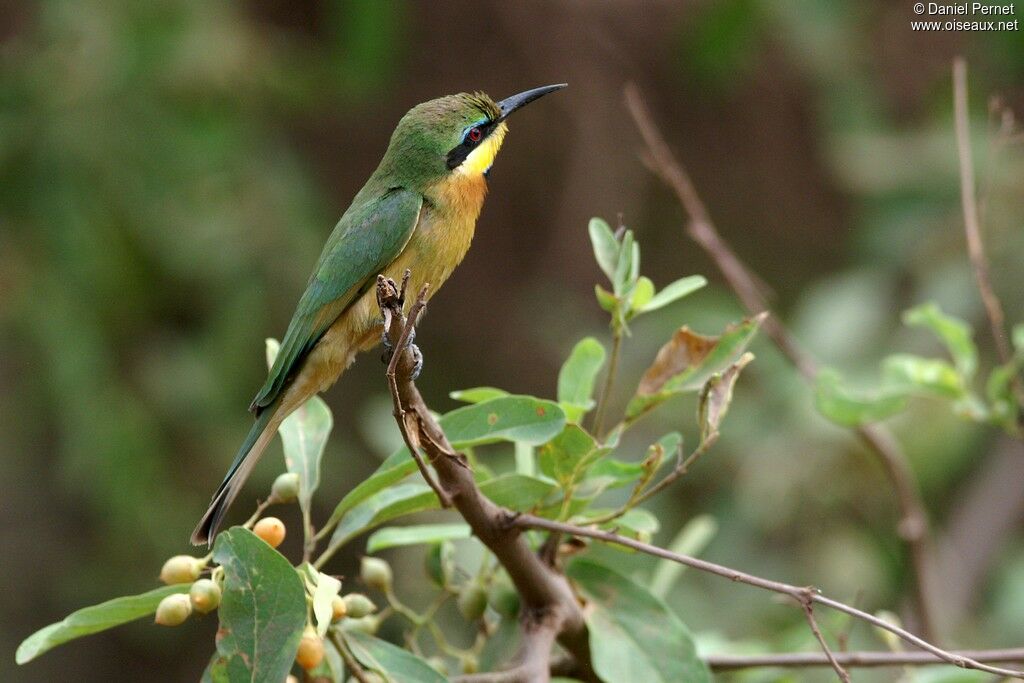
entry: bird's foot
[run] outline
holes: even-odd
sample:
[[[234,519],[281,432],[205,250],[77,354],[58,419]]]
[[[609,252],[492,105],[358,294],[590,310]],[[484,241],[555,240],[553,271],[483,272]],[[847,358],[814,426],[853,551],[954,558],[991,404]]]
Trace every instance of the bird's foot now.
[[[422,353],[417,345],[410,343],[408,347],[413,355],[414,364],[411,376],[413,382],[417,380],[423,368],[424,358]]]
[[[382,362],[389,363],[394,352],[394,344],[391,339],[386,326],[382,328],[381,341],[384,351],[382,355]],[[416,330],[414,326],[409,333],[404,348],[412,349],[417,365],[416,375],[418,376],[419,370],[422,364],[422,354],[414,343],[416,335]]]

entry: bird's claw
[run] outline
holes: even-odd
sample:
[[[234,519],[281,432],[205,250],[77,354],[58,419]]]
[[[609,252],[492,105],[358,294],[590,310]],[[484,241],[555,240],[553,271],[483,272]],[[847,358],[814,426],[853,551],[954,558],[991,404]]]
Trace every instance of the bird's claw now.
[[[412,351],[415,361],[415,369],[413,379],[417,378],[422,367],[422,354],[414,343],[416,335],[415,327],[410,330],[404,347]],[[390,363],[392,357],[395,351],[394,346],[389,335],[387,327],[383,327],[381,337],[381,342],[384,349],[381,359],[384,363]]]
[[[411,375],[413,381],[417,380],[423,368],[424,358],[420,350],[417,345],[410,343],[408,347],[413,355],[414,363]]]

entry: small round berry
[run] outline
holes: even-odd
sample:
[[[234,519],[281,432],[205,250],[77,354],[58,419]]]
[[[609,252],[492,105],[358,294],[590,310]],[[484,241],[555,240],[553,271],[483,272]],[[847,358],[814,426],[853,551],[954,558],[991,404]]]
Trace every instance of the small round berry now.
[[[271,493],[271,499],[276,502],[287,503],[294,501],[297,497],[300,489],[300,483],[299,474],[292,472],[288,472],[280,475],[276,478],[272,486]]]
[[[343,598],[347,616],[354,619],[359,619],[375,612],[377,607],[369,598],[362,594],[358,593],[352,593],[347,595]]]
[[[487,605],[487,592],[478,584],[474,582],[465,585],[461,590],[457,599],[457,606],[462,615],[469,621],[474,621],[480,618],[483,614]]]
[[[341,596],[337,595],[332,598],[332,621],[336,622],[346,617],[347,613],[347,608],[344,600]]]
[[[283,542],[286,532],[285,526],[281,520],[275,517],[266,517],[259,520],[253,528],[253,533],[270,545],[272,547],[276,548]]]
[[[189,593],[192,609],[201,614],[205,614],[210,612],[218,607],[221,601],[222,593],[220,586],[213,580],[204,578],[196,581],[190,589]]]
[[[393,577],[392,569],[388,563],[382,559],[371,557],[363,557],[361,561],[360,576],[363,582],[368,586],[377,590],[384,592],[390,588]]]
[[[160,573],[160,580],[169,585],[185,583],[189,583],[196,580],[199,576],[205,564],[201,559],[186,555],[180,555],[169,558],[164,564]]]
[[[182,593],[166,596],[159,604],[156,611],[155,619],[155,623],[164,626],[177,626],[184,622],[190,615],[192,611],[189,595]]]
[[[295,660],[301,668],[307,671],[316,668],[322,661],[324,657],[324,647],[322,639],[318,636],[316,630],[311,627],[307,627],[303,633],[298,649]]]

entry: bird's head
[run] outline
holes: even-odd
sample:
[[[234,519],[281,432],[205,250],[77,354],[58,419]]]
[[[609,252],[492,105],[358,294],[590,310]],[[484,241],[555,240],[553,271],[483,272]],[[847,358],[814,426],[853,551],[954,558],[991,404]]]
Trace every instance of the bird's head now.
[[[484,93],[464,93],[443,97],[417,105],[401,119],[393,134],[381,169],[410,184],[426,186],[453,174],[482,176],[489,170],[502,144],[507,128],[505,121],[514,111],[551,92],[564,88],[565,83],[532,89],[496,102]]]

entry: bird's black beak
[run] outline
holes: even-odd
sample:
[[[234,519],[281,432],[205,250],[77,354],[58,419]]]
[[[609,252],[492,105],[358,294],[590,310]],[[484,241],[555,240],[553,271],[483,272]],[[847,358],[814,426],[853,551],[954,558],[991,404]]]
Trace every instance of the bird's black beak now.
[[[506,98],[497,103],[501,113],[498,121],[504,120],[514,111],[536,100],[545,95],[564,88],[568,85],[563,83],[535,88]]]

